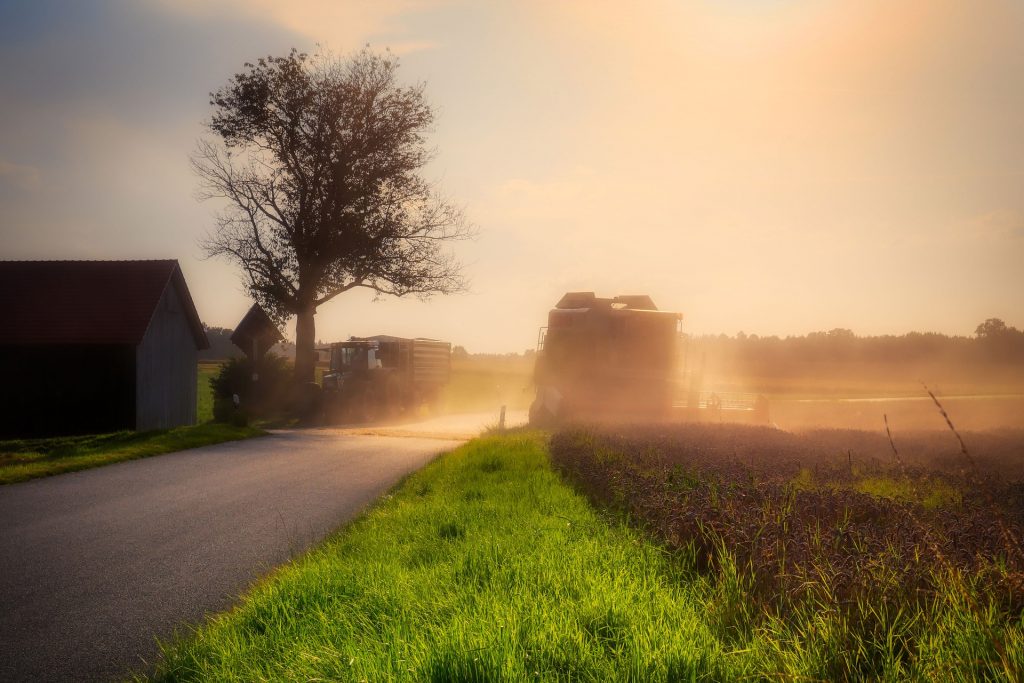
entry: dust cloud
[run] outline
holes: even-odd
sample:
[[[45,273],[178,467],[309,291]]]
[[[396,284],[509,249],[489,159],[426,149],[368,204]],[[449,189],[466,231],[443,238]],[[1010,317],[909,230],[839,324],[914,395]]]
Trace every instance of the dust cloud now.
[[[590,345],[554,352],[479,356],[466,354],[453,363],[452,384],[446,392],[450,412],[493,411],[504,405],[518,411],[552,398],[544,396],[552,388],[537,384],[538,358],[543,372],[556,374],[557,401],[576,404],[575,416],[567,411],[563,418],[610,422],[687,421],[764,424],[790,431],[826,428],[884,431],[886,420],[893,431],[945,430],[949,427],[929,392],[933,393],[958,429],[973,431],[997,429],[1024,429],[1024,333],[995,323],[995,333],[985,333],[984,324],[973,338],[914,333],[899,336],[859,337],[846,329],[785,338],[750,335],[693,337],[680,334],[672,363],[660,358],[646,363],[643,346],[626,344],[616,353]]]

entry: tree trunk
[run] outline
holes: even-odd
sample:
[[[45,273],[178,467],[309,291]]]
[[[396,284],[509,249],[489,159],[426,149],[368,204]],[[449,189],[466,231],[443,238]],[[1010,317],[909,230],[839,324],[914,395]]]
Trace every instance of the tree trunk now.
[[[316,309],[314,305],[309,304],[300,309],[297,315],[296,326],[296,336],[295,379],[296,383],[306,383],[315,381],[315,364],[316,360],[315,341],[315,323],[314,318]]]

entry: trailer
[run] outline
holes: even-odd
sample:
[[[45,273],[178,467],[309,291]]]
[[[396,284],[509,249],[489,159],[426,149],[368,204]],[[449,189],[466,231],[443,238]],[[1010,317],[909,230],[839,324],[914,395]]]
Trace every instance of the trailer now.
[[[384,335],[352,339],[330,345],[330,367],[323,377],[325,413],[330,422],[371,422],[414,413],[422,408],[436,410],[441,390],[449,381],[451,370],[451,346],[449,342],[420,338],[402,338]]]

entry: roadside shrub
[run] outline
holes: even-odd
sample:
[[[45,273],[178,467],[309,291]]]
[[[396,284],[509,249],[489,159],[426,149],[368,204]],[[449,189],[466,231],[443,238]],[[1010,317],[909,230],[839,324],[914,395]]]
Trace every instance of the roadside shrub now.
[[[267,354],[256,364],[246,357],[233,359],[223,365],[218,373],[209,380],[214,396],[214,420],[228,422],[241,426],[248,422],[248,416],[270,417],[280,415],[288,411],[291,395],[291,363],[286,359],[277,355]],[[239,408],[235,407],[233,397],[237,394],[240,400]],[[255,372],[259,380],[252,380]]]
[[[228,398],[219,398],[214,401],[213,412],[213,418],[215,422],[227,423],[231,421],[233,415],[237,409],[232,399]]]

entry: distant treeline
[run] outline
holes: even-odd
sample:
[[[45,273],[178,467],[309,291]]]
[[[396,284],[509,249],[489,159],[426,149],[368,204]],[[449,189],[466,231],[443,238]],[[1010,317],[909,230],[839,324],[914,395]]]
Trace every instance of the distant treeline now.
[[[199,359],[207,361],[228,359],[243,356],[243,352],[230,341],[233,329],[203,325],[210,344],[209,348],[199,352]],[[452,356],[454,360],[505,361],[513,362],[519,360],[527,359],[531,360],[536,352],[532,349],[528,349],[521,353],[512,352],[508,353],[469,353],[463,346],[455,345],[452,350]],[[294,358],[294,343],[287,340],[273,347],[272,351],[287,358]],[[327,342],[317,341],[316,348],[326,347]]]
[[[199,360],[224,360],[242,356],[243,352],[230,341],[230,337],[233,331],[232,329],[208,326],[204,324],[203,326],[210,345],[208,349],[199,351]]]
[[[711,335],[688,337],[684,352],[687,368],[694,372],[703,367],[709,373],[746,375],[764,377],[798,376],[877,371],[897,375],[920,374],[927,369],[935,376],[960,378],[979,374],[1007,373],[1019,377],[1024,376],[1024,332],[995,319],[990,319],[979,325],[973,337],[913,332],[901,335],[858,336],[846,328],[787,337],[747,335],[742,332],[735,336]]]
[[[513,362],[525,359],[532,360],[536,353],[534,349],[527,349],[520,353],[515,352],[497,353],[469,353],[466,348],[460,345],[455,345],[452,349],[452,356],[453,360],[505,361]]]
[[[210,345],[209,349],[201,350],[198,355],[199,361],[208,361],[227,360],[233,358],[241,357],[245,354],[229,340],[234,330],[227,328],[203,325]],[[288,341],[284,341],[272,347],[271,352],[286,358],[295,358],[294,343]],[[317,341],[317,347],[321,346],[322,342]]]
[[[799,336],[760,336],[753,334],[687,336],[683,354],[687,371],[736,377],[785,378],[816,377],[821,379],[854,377],[866,381],[915,382],[921,379],[966,382],[980,381],[1024,385],[1024,332],[995,319],[989,319],[977,327],[974,336],[951,336],[942,334],[913,332],[901,335],[857,336],[849,329],[836,329]],[[535,352],[496,354],[470,353],[460,344],[453,347],[453,360],[521,366],[528,372],[532,367]],[[243,353],[230,342],[231,329],[216,327],[206,327],[210,348],[200,352],[200,360],[221,360],[239,356]],[[288,357],[293,356],[293,345],[287,342],[275,348],[275,352]]]

